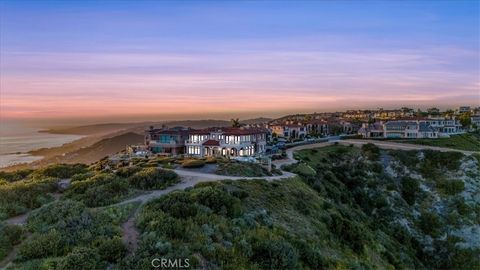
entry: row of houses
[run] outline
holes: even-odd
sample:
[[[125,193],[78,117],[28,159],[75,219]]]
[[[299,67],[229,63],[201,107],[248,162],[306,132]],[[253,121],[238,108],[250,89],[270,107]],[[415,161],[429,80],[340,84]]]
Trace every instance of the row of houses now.
[[[435,118],[419,118],[413,119],[413,118],[397,120],[375,122],[371,124],[364,123],[357,133],[365,138],[431,138],[446,137],[453,134],[463,133],[462,126],[458,120],[453,118],[449,119],[441,117]]]
[[[155,154],[176,155],[184,154],[199,157],[217,156],[242,157],[261,155],[266,152],[267,142],[271,136],[291,140],[300,140],[309,137],[321,137],[342,134],[358,134],[366,138],[434,138],[443,137],[463,132],[459,119],[443,117],[409,117],[392,120],[383,120],[372,123],[362,123],[358,121],[345,119],[337,115],[328,114],[312,114],[310,115],[297,115],[280,118],[260,126],[228,127],[197,129],[178,127],[170,128],[164,127],[157,129],[152,127],[145,131],[145,150]],[[471,123],[480,128],[480,116],[471,116]]]
[[[190,156],[200,157],[219,156],[239,157],[252,156],[264,153],[266,149],[268,130],[264,128],[254,127],[241,127],[237,128],[231,127],[227,127],[200,129],[195,129],[179,127],[169,128],[164,127],[159,129],[151,128],[145,132],[145,144],[147,149],[154,154],[162,154],[173,155],[186,154]]]
[[[403,118],[407,118],[424,115],[437,116],[442,115],[440,109],[433,107],[428,109],[424,112],[419,110],[416,112],[410,108],[404,107],[400,109],[387,110],[380,108],[377,110],[348,110],[345,112],[341,113],[341,117],[347,119],[356,119],[368,121],[369,119],[388,120],[397,120]],[[449,114],[459,115],[466,113],[470,113],[473,115],[480,115],[480,107],[473,108],[469,106],[462,106],[454,110],[449,110],[443,113],[450,111]]]
[[[267,141],[271,136],[290,140],[297,139],[303,139],[309,136],[327,136],[336,133],[356,133],[361,125],[354,125],[348,121],[315,119],[306,120],[302,117],[278,120],[262,126],[228,127],[215,127],[203,129],[195,129],[182,127],[166,128],[168,127],[156,128],[150,127],[145,133],[145,140],[144,142],[146,150],[155,154],[176,155],[185,154],[191,156],[201,157],[216,156],[228,156],[232,157],[253,156],[266,153]]]
[[[329,118],[331,119],[293,120],[275,121],[267,125],[267,127],[273,136],[289,139],[302,139],[311,136],[315,137],[332,135],[343,134],[355,134],[361,126],[358,122],[347,121],[339,118]]]
[[[342,113],[341,117],[348,119],[360,119],[364,120],[373,119],[393,119],[405,117],[414,117],[414,110],[406,108],[391,110],[385,110],[381,108],[377,110],[349,110],[344,113]]]

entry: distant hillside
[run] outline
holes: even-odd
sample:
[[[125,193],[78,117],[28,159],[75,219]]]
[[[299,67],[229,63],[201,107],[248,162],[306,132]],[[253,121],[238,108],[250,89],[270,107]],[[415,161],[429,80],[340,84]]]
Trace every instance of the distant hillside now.
[[[90,125],[81,126],[64,128],[54,128],[41,131],[42,132],[54,134],[65,134],[86,135],[90,135],[102,133],[109,133],[126,129],[132,128],[138,126],[145,126],[149,124],[144,122],[142,123],[110,123]]]
[[[143,135],[138,134],[129,132],[110,138],[103,139],[99,141],[88,147],[83,148],[69,153],[62,157],[62,162],[69,163],[84,163],[88,164],[99,160],[108,155],[114,154],[125,149],[127,145],[134,144],[142,144],[144,139]]]
[[[248,119],[239,121],[243,124],[260,124],[268,122],[272,120],[272,118],[258,117],[260,118]]]
[[[230,121],[224,120],[218,120],[209,119],[205,120],[193,120],[173,121],[165,123],[168,127],[181,126],[194,128],[198,128],[217,127],[229,126],[231,125]]]
[[[141,133],[150,126],[158,127],[162,125],[166,125],[170,127],[178,126],[182,126],[194,128],[203,128],[215,126],[221,127],[230,125],[230,121],[222,120],[214,120],[208,119],[206,120],[192,120],[172,121],[168,122],[162,121],[142,122],[132,123],[108,123],[64,128],[53,128],[41,131],[42,132],[56,134],[64,134],[87,135],[91,135],[108,134],[118,132],[134,132]]]
[[[35,167],[56,163],[82,163],[89,164],[97,161],[108,155],[114,154],[125,149],[127,144],[142,144],[144,139],[143,135],[131,132],[128,132],[108,138],[104,138],[97,142],[89,146],[83,147],[73,151],[64,154],[46,158],[34,163],[30,164]]]
[[[150,126],[160,127],[162,124],[170,127],[179,126],[189,127],[198,129],[210,127],[219,127],[230,126],[231,122],[227,120],[220,120],[208,119],[206,120],[196,120],[164,121],[138,122],[134,123],[109,123],[89,125],[61,128],[53,128],[41,131],[42,132],[54,134],[64,134],[87,135],[93,135],[108,134],[116,132],[124,131],[141,133]],[[241,120],[241,124],[258,124],[270,121],[273,119],[260,117],[259,118]]]

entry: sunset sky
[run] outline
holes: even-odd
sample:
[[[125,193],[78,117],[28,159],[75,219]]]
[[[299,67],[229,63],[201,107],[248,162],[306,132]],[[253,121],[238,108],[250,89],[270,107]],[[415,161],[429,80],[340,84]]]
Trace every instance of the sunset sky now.
[[[136,120],[273,116],[294,112],[332,111],[350,108],[391,108],[406,105],[416,108],[435,106],[443,108],[465,105],[480,106],[480,18],[478,1],[418,1],[370,2],[350,1],[329,2],[323,1],[292,2],[240,1],[223,2],[189,1],[63,1],[0,1],[0,67],[1,75],[0,116],[2,120],[49,119]]]

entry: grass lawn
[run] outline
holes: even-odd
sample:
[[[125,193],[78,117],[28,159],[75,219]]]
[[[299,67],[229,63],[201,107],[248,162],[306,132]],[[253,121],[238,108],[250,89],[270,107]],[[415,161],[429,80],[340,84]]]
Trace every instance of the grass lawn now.
[[[252,177],[272,176],[273,174],[259,164],[252,163],[246,162],[228,162],[224,163],[219,163],[217,169],[215,173],[219,175],[233,176]]]
[[[294,152],[294,155],[297,160],[302,160],[311,166],[315,167],[316,165],[320,163],[332,153],[344,154],[361,151],[359,150],[361,149],[353,147],[341,145],[333,145],[325,147],[310,149],[306,149]]]
[[[467,134],[454,135],[449,138],[427,139],[415,139],[411,140],[407,139],[395,140],[391,140],[397,142],[408,143],[424,145],[449,148],[462,150],[473,151],[480,151],[480,134],[472,133],[465,133]]]

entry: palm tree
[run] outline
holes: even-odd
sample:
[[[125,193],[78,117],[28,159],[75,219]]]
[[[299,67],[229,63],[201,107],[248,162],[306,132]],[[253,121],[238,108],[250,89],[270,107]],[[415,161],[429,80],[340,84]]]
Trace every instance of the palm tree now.
[[[231,123],[232,127],[237,128],[241,127],[241,122],[240,124],[239,118],[235,118],[237,119],[231,119]]]

